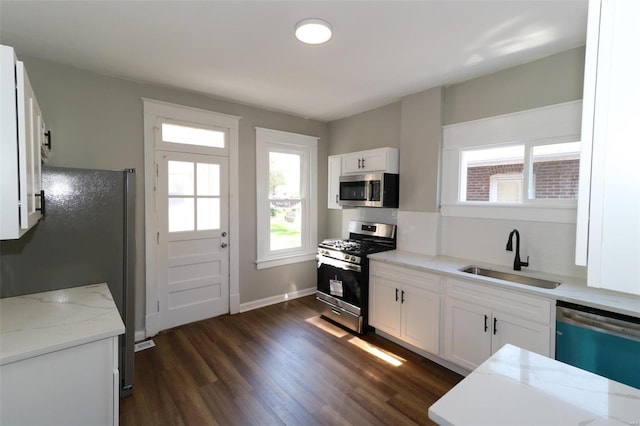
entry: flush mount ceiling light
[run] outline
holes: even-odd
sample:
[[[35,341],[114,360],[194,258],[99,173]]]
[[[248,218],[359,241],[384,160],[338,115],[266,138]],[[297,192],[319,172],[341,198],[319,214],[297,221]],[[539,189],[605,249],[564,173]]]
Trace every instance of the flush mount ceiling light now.
[[[306,19],[301,21],[296,25],[295,34],[297,39],[302,42],[308,44],[321,44],[327,42],[332,36],[332,29],[329,23],[320,19]]]

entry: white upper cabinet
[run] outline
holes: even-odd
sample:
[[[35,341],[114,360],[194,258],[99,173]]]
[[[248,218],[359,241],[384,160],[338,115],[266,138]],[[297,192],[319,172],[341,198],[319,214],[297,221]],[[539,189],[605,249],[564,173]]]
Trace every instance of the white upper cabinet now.
[[[22,62],[16,60],[13,48],[0,45],[0,119],[1,127],[0,154],[0,239],[18,239],[36,224],[43,214],[44,196],[41,190],[41,174],[42,152],[49,152],[43,148],[49,135],[45,135],[45,126],[40,109]]]
[[[580,191],[576,245],[576,264],[587,265],[589,286],[636,294],[640,294],[640,270],[637,266],[640,260],[640,174],[638,170],[640,123],[640,57],[636,53],[640,36],[640,0],[591,0],[589,8],[582,129],[582,163],[580,173]]]
[[[339,203],[339,180],[341,173],[342,156],[338,155],[328,156],[328,209],[342,209],[342,207]]]
[[[341,173],[344,175],[351,174],[378,172],[392,173],[397,174],[399,170],[399,150],[396,148],[381,148],[364,151],[351,153],[342,155]]]

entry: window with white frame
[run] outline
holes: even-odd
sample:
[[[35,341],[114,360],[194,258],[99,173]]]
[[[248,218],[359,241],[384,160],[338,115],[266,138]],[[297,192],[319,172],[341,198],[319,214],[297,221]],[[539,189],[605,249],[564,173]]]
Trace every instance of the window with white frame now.
[[[443,155],[442,214],[446,216],[516,219],[571,223],[575,222],[575,211],[578,194],[579,167],[581,146],[580,141],[580,124],[581,102],[577,101],[448,126],[444,127]]]
[[[317,137],[256,127],[257,221],[257,265],[259,269],[315,259],[317,240]]]

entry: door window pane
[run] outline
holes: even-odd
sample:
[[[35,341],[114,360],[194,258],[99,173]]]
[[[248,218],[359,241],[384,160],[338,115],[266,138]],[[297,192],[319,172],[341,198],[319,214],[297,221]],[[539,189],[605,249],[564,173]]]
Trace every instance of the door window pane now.
[[[205,230],[220,229],[220,198],[197,198],[197,231]]]
[[[168,214],[169,232],[194,231],[194,198],[185,198],[169,197],[169,210]]]
[[[557,144],[536,146],[532,148],[531,155],[532,160],[533,182],[532,188],[530,192],[530,198],[541,199],[577,199],[578,191],[580,152],[581,147],[579,142]]]
[[[477,150],[462,151],[462,169],[464,186],[461,192],[461,201],[514,201],[516,194],[520,194],[517,202],[522,200],[522,176],[524,165],[524,145],[511,146]],[[501,175],[507,175],[511,176],[509,183],[496,178]],[[492,198],[492,177],[494,182],[493,186],[495,194]]]
[[[279,250],[297,248],[302,247],[301,232],[301,204],[300,200],[287,200],[270,201],[270,250]]]
[[[217,164],[197,163],[197,195],[202,196],[220,196],[220,166]]]
[[[203,146],[217,148],[225,148],[225,132],[221,131],[193,127],[166,123],[162,123],[162,140],[165,142]]]
[[[190,162],[174,161],[168,161],[168,191],[169,195],[194,195],[194,163]]]

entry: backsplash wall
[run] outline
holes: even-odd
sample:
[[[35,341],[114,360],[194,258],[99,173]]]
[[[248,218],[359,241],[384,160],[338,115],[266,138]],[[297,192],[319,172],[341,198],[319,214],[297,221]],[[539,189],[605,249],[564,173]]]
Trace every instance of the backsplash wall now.
[[[519,230],[520,236],[520,257],[524,262],[529,255],[530,266],[523,270],[538,271],[576,277],[586,278],[586,267],[575,266],[575,224],[534,222],[490,219],[465,218],[448,216],[440,218],[441,226],[441,241],[439,254],[449,256],[469,259],[479,262],[484,262],[508,266],[512,266],[515,253],[506,251],[505,248],[510,230],[515,228]]]

